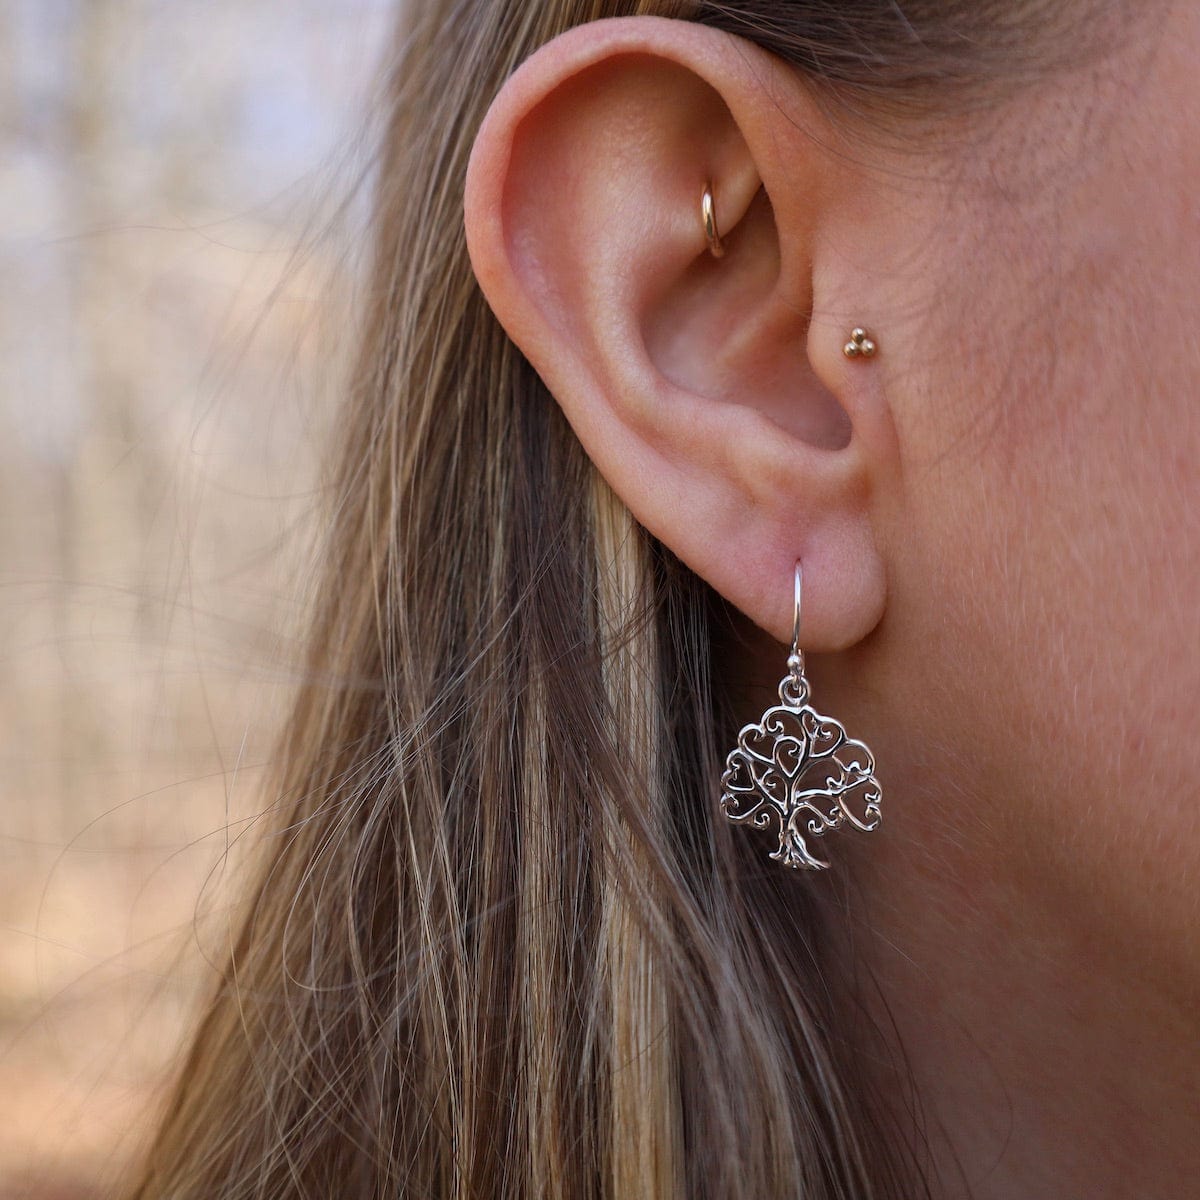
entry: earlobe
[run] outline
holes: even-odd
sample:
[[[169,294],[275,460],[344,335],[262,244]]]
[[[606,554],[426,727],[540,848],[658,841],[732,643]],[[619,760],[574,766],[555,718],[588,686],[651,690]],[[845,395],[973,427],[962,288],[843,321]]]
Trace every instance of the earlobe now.
[[[466,235],[476,275],[498,319],[547,384],[597,467],[642,523],[745,614],[782,641],[790,636],[792,576],[797,557],[805,561],[807,649],[840,649],[863,638],[883,615],[884,573],[870,524],[874,440],[862,436],[864,407],[879,400],[839,352],[811,354],[814,258],[825,207],[836,202],[840,167],[826,160],[811,129],[799,136],[797,114],[815,123],[819,116],[787,67],[748,42],[692,23],[652,18],[623,18],[577,27],[540,50],[509,80],[493,105],[476,139],[466,189]],[[725,255],[711,255],[702,197],[710,185]]]

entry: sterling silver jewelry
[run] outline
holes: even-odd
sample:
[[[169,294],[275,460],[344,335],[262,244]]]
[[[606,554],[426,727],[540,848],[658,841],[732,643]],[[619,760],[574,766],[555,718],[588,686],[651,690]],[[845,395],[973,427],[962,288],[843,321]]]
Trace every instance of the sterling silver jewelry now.
[[[882,788],[876,777],[873,754],[863,742],[847,738],[845,728],[836,720],[818,713],[808,702],[810,689],[799,644],[803,569],[797,560],[794,578],[794,626],[786,677],[778,684],[780,703],[766,710],[757,723],[744,726],[738,736],[736,748],[729,753],[721,782],[721,808],[731,821],[763,829],[778,825],[779,846],[769,857],[792,868],[825,869],[830,865],[812,853],[806,840],[847,825],[862,831],[875,830],[881,823]],[[861,816],[851,807],[851,801],[861,808]]]

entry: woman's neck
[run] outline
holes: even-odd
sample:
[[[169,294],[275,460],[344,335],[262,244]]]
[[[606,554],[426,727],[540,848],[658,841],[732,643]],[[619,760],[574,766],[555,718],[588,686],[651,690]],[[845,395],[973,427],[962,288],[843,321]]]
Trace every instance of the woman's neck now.
[[[1196,1036],[1200,1003],[1187,975],[1138,930],[1114,925],[1099,905],[1072,904],[1070,886],[1047,876],[1040,887],[1016,886],[1003,877],[1015,854],[991,863],[971,862],[961,846],[905,845],[898,839],[855,849],[852,915],[845,949],[874,1021],[885,1029],[894,1021],[905,1059],[904,1069],[881,1068],[877,1084],[884,1096],[901,1097],[910,1089],[903,1072],[911,1069],[932,1159],[934,1200],[1060,1200],[1070,1197],[1173,1200],[1192,1193],[1200,1176],[1200,1044]]]

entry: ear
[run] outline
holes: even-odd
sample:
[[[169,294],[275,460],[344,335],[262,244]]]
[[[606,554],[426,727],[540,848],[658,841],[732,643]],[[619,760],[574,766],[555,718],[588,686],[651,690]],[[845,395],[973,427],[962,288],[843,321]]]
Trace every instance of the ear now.
[[[835,651],[861,640],[881,619],[886,575],[871,525],[874,486],[897,458],[877,371],[885,358],[849,360],[841,352],[853,324],[870,324],[869,277],[856,275],[833,232],[852,214],[860,173],[851,157],[832,148],[835,133],[794,70],[748,41],[694,23],[637,16],[575,27],[539,50],[504,84],[477,135],[466,182],[466,231],[474,271],[495,314],[554,395],[594,463],[641,523],[753,621],[782,641],[791,639],[793,563],[804,561],[804,648]],[[701,196],[710,181],[724,257],[711,255],[702,222]]]

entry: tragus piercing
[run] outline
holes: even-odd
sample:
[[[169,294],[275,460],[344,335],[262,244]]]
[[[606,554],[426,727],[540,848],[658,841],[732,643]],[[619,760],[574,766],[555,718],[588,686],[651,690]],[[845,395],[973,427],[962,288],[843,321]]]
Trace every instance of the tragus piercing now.
[[[874,774],[876,762],[865,743],[847,738],[845,728],[836,720],[818,713],[809,703],[809,688],[799,642],[803,569],[799,560],[795,564],[793,637],[785,675],[778,688],[780,703],[767,709],[756,723],[741,728],[735,749],[729,753],[721,782],[720,807],[731,821],[762,829],[778,826],[779,846],[769,857],[795,869],[825,869],[830,865],[810,852],[807,839],[847,825],[862,831],[875,830],[881,823],[882,788]],[[861,817],[849,805],[853,798],[861,809]]]
[[[865,329],[856,326],[851,332],[850,339],[843,347],[843,353],[848,358],[853,359],[861,357],[870,358],[876,354],[877,346]]]
[[[706,182],[703,191],[701,199],[702,221],[710,252],[716,258],[723,257],[725,249],[717,228],[715,213],[715,207],[711,184]]]

